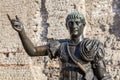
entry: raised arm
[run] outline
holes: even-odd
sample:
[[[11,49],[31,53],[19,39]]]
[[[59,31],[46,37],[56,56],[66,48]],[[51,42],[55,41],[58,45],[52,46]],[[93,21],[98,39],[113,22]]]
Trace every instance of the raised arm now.
[[[29,56],[43,56],[47,55],[47,45],[46,45],[35,47],[31,41],[26,35],[26,34],[24,30],[20,32],[18,32],[18,33],[20,37],[22,43],[25,50]]]
[[[43,56],[47,55],[47,45],[46,45],[35,47],[31,41],[26,35],[23,24],[22,23],[18,17],[16,15],[16,19],[11,19],[9,15],[7,14],[9,20],[11,24],[15,31],[16,30],[18,33],[22,43],[25,50],[29,56]]]

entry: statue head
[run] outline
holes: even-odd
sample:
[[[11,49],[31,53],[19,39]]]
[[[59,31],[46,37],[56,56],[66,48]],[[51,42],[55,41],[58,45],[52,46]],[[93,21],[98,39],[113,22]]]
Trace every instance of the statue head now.
[[[72,38],[77,37],[78,37],[83,34],[84,29],[86,22],[85,23],[85,18],[82,13],[77,12],[73,12],[69,14],[68,15],[66,19],[66,26],[70,33],[71,37],[74,37]]]

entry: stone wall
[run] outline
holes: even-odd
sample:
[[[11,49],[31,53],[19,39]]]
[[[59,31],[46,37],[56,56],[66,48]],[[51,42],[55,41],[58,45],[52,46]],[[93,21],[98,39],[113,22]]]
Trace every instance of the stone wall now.
[[[11,18],[15,18],[15,15],[18,15],[21,20],[24,24],[26,33],[31,40],[34,44],[36,46],[46,44],[47,38],[61,39],[65,38],[69,38],[68,31],[66,30],[65,23],[65,19],[68,13],[75,11],[78,11],[84,13],[86,20],[87,23],[85,33],[84,33],[86,37],[99,39],[104,44],[106,52],[105,58],[107,66],[107,71],[110,72],[111,76],[112,76],[113,80],[119,80],[120,78],[120,58],[119,60],[120,52],[120,29],[119,24],[120,18],[119,20],[120,14],[120,6],[119,8],[120,1],[118,0],[18,0],[20,1],[14,0],[0,0],[0,80],[58,80],[59,70],[59,63],[58,59],[52,60],[50,60],[47,56],[45,57],[32,57],[32,58],[27,55],[23,48],[19,38],[17,32],[13,30],[7,17],[6,14],[10,14]]]
[[[120,58],[119,60],[120,54],[119,55],[120,51],[120,34],[119,19],[120,21],[119,16],[120,12],[119,11],[120,9],[119,4],[120,6],[120,1],[118,0],[98,0],[100,1],[96,0],[86,0],[86,13],[88,25],[86,26],[89,27],[89,30],[87,30],[86,34],[88,37],[97,39],[101,41],[104,45],[106,53],[105,57],[105,61],[107,65],[107,69],[109,73],[110,71],[111,77],[112,75],[113,80],[119,80],[120,78]]]

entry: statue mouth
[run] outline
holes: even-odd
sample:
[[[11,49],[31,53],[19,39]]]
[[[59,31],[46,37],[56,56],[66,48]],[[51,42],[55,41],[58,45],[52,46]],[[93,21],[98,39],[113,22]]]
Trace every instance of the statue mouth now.
[[[78,35],[78,30],[74,30],[71,35]]]
[[[78,30],[73,30],[73,32],[78,32]]]

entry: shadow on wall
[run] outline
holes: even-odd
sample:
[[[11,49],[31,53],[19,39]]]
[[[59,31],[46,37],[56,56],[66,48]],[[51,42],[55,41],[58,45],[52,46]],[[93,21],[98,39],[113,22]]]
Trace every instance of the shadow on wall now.
[[[47,1],[45,0],[41,0],[41,7],[40,11],[42,19],[41,24],[41,25],[44,29],[42,32],[41,36],[43,37],[42,41],[47,41],[47,37],[48,31],[49,23],[47,23],[48,16],[48,12],[46,8],[45,2]]]
[[[117,40],[119,40],[120,42],[120,0],[113,0],[112,7],[113,12],[115,13],[114,20],[112,25],[110,25],[109,33],[112,34],[114,34],[116,36]]]

